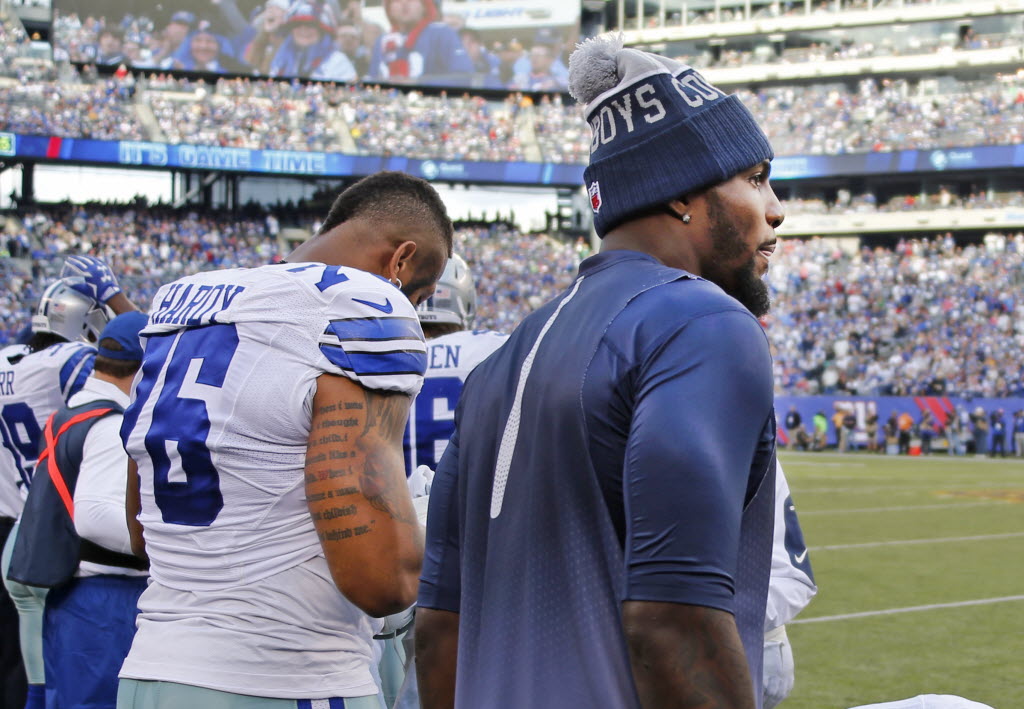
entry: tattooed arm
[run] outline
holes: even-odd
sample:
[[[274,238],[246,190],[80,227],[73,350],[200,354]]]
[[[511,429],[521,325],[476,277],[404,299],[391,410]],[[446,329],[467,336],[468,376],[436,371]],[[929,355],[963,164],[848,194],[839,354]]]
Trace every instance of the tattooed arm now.
[[[335,584],[348,600],[370,615],[380,617],[403,610],[415,602],[423,550],[423,537],[406,483],[402,439],[411,400],[403,394],[369,390],[344,377],[325,374],[318,377],[305,468],[305,487],[308,505]]]
[[[663,709],[754,709],[755,703],[752,683],[743,647],[732,615],[724,611],[694,605],[660,602],[627,601],[623,605],[623,622],[635,683],[642,706]]]

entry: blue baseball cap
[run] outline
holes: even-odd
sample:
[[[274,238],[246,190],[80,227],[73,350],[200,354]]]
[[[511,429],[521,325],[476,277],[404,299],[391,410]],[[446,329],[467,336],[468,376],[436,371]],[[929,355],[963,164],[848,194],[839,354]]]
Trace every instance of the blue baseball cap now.
[[[190,27],[196,23],[196,17],[192,12],[184,11],[176,11],[171,18],[170,23],[178,23],[186,25]]]
[[[98,347],[98,354],[109,359],[129,361],[142,361],[144,352],[139,334],[144,328],[148,322],[148,315],[138,311],[134,311],[116,316],[103,329],[100,335]],[[106,339],[113,340],[121,346],[121,350],[108,349],[102,345]]]

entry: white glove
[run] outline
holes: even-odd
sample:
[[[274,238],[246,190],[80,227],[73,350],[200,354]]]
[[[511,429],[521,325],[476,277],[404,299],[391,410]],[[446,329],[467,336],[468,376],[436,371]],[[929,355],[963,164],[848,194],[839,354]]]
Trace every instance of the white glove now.
[[[428,509],[429,505],[429,496],[418,497],[413,499],[413,505],[416,512],[418,521],[421,526],[425,527],[427,522]]]
[[[390,637],[403,630],[407,629],[413,622],[416,608],[415,604],[406,609],[383,618],[383,626],[374,638],[379,639]]]
[[[771,639],[766,638],[763,655],[763,699],[764,709],[772,709],[782,702],[792,691],[794,684],[794,663],[792,649],[785,631],[785,625],[770,633]]]
[[[425,465],[421,465],[414,470],[407,480],[408,487],[411,495],[414,500],[418,498],[428,496],[434,475],[434,471]]]

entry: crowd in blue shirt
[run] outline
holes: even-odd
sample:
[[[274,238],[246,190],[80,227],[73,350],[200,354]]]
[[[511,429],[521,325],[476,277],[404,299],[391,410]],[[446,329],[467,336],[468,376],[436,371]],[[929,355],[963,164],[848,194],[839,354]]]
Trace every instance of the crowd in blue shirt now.
[[[776,393],[781,394],[1018,396],[1024,395],[1024,364],[1018,354],[1024,347],[1024,233],[992,233],[979,243],[958,243],[951,234],[899,241],[894,247],[840,248],[835,241],[785,239],[772,259],[768,278],[774,306],[764,322],[773,348]],[[12,341],[26,324],[43,287],[54,277],[66,252],[92,252],[111,263],[138,302],[145,302],[158,286],[189,273],[213,268],[258,265],[280,259],[279,218],[266,214],[242,218],[163,208],[64,207],[26,212],[0,244],[0,253],[22,257],[16,261],[0,260],[0,268],[12,286],[0,296],[0,343]],[[477,327],[509,332],[531,311],[567,287],[582,260],[592,252],[587,244],[527,233],[503,223],[459,228],[455,247],[475,271],[478,292]]]

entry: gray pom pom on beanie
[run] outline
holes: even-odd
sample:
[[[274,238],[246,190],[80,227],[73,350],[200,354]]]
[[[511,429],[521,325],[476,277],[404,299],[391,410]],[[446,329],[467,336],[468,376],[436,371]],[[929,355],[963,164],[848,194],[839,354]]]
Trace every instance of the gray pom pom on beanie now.
[[[569,65],[569,92],[585,109],[585,116],[592,130],[591,159],[584,176],[594,214],[595,229],[600,236],[638,212],[729,179],[739,172],[774,157],[769,141],[745,106],[734,96],[728,95],[710,84],[693,68],[672,59],[624,47],[621,35],[606,34],[583,41],[571,55]]]

